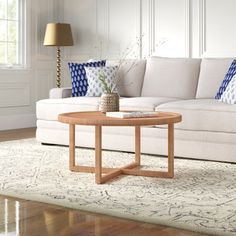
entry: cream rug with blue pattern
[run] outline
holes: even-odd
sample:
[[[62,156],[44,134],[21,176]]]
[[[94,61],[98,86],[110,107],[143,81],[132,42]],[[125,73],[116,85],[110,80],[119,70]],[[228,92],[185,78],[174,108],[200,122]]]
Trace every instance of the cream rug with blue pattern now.
[[[222,163],[179,159],[175,159],[175,179],[169,179],[129,176],[121,176],[102,185],[95,184],[94,174],[69,172],[68,167],[68,148],[56,146],[43,146],[34,139],[6,142],[0,143],[0,194],[64,206],[76,209],[106,214],[151,223],[167,225],[184,229],[218,235],[236,235],[236,165]],[[133,160],[133,154],[118,152],[103,151],[103,166],[123,166]],[[145,168],[154,169],[162,169],[167,167],[167,159],[154,156],[143,155],[142,160]],[[80,165],[94,165],[94,151],[87,149],[76,149]]]

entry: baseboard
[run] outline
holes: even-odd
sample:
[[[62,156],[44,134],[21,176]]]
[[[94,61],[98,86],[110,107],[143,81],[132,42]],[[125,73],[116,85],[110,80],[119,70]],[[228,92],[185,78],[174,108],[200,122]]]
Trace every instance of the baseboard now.
[[[19,114],[15,115],[6,115],[0,116],[0,130],[5,130],[18,129],[23,128],[36,127],[36,115],[34,114]]]

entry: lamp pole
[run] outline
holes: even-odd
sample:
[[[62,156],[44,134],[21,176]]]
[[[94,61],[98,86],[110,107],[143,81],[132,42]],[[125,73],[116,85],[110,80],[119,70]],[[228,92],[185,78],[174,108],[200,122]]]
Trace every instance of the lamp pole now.
[[[60,88],[61,86],[61,54],[60,47],[57,47],[57,78],[56,82],[57,88]]]

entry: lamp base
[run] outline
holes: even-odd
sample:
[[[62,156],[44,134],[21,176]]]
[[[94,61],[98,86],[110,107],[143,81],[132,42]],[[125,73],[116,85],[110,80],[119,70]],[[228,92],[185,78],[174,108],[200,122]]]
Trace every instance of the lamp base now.
[[[57,47],[57,77],[56,82],[57,88],[60,88],[61,86],[61,54],[60,47]]]

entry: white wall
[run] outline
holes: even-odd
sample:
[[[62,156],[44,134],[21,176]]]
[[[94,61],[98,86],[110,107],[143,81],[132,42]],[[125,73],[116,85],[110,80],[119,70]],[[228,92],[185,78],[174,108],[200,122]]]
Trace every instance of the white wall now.
[[[56,0],[27,0],[27,48],[28,68],[24,70],[0,70],[0,130],[14,129],[17,128],[32,127],[36,125],[35,108],[35,102],[40,99],[48,97],[48,92],[50,88],[54,87],[55,75],[55,57],[53,48],[46,48],[42,46],[46,23],[57,20],[57,15]]]
[[[144,57],[155,54],[155,55],[171,57],[232,57],[236,55],[236,32],[234,29],[234,22],[236,22],[236,15],[234,9],[236,9],[236,0],[59,0],[60,15],[60,19],[65,22],[71,23],[75,38],[76,45],[70,49],[65,49],[64,64],[64,84],[70,86],[70,81],[66,63],[69,61],[82,61],[91,58],[108,58],[112,59],[120,57],[121,52],[124,52],[128,44],[134,41],[141,38],[142,42],[136,50],[136,57]]]
[[[222,57],[235,56],[236,52],[235,42],[236,40],[236,34],[234,29],[236,3],[236,0],[118,0],[62,0],[59,2],[61,10],[61,19],[72,24],[72,26],[76,41],[76,45],[68,51],[66,59],[72,59],[81,60],[100,55],[99,48],[99,41],[103,42],[102,52],[103,56],[117,57],[126,44],[126,45],[137,37],[143,35],[142,56],[152,54],[155,50],[156,44],[163,40],[166,42],[156,50],[157,54],[162,56],[191,57],[213,56]]]
[[[131,57],[146,57],[153,54],[172,57],[231,57],[236,56],[236,33],[234,25],[236,21],[236,0],[231,0],[39,0],[27,0],[31,5],[29,20],[30,32],[29,36],[31,65],[29,70],[23,71],[0,71],[0,129],[7,129],[31,126],[35,126],[35,100],[48,97],[48,90],[55,85],[55,48],[45,48],[42,44],[46,23],[53,21],[71,23],[75,43],[73,47],[62,48],[63,86],[70,86],[70,80],[67,65],[67,61],[84,61],[91,58],[108,58],[112,59],[119,58],[126,48],[133,44],[135,53],[131,53]],[[141,38],[141,43],[134,45]]]

